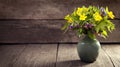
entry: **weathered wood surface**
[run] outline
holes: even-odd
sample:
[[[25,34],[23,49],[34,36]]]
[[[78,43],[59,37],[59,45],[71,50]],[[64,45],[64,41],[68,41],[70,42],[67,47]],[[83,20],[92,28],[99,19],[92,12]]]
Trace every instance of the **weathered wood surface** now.
[[[1,49],[0,54],[0,67],[55,67],[56,58],[57,46],[56,44],[48,44],[42,45],[38,44],[40,45],[32,44],[33,45],[28,44],[30,45],[26,45],[26,48],[21,52],[19,51],[23,49],[21,47],[25,46],[24,45],[18,46],[19,45],[14,45],[12,46],[13,45],[8,45],[0,46],[0,51]],[[8,49],[11,48],[13,49]],[[3,49],[5,50],[2,50]]]
[[[70,31],[64,34],[64,31],[61,30],[61,28],[65,22],[64,20],[34,20],[30,19],[32,20],[0,20],[0,42],[7,43],[47,43],[52,42],[56,43],[61,42],[78,42],[79,39],[73,31]],[[119,20],[114,20],[113,23],[115,23],[116,28],[114,32],[110,33],[108,38],[107,39],[97,38],[102,42],[120,42],[120,27],[119,29],[120,25]]]
[[[58,19],[62,18],[67,14],[72,12],[76,7],[85,5],[86,6],[90,5],[101,6],[108,6],[110,9],[111,10],[114,12],[117,18],[120,18],[120,10],[119,6],[120,4],[120,0],[0,0],[0,18],[3,19]]]
[[[68,44],[61,44],[59,47],[58,55],[57,62],[57,66],[55,67],[113,67],[113,64],[112,64],[110,59],[106,53],[101,49],[98,59],[93,63],[90,64],[81,62],[80,60],[79,62],[79,58],[77,54],[76,45]],[[119,55],[120,57],[120,54]]]
[[[24,51],[17,59],[17,62],[16,60],[14,64],[13,62],[13,67],[54,67],[55,65],[56,60],[57,46],[56,44],[50,44],[42,45],[38,45],[32,44],[34,45],[29,45]]]
[[[106,45],[103,47],[104,51],[105,51],[112,61],[115,67],[120,67],[120,45],[119,44],[115,45],[114,44],[112,45]]]
[[[0,67],[120,67],[120,61],[119,63],[120,59],[120,47],[119,43],[118,45],[113,44],[109,45],[110,44],[106,45],[102,45],[102,48],[99,55],[97,59],[94,63],[87,63],[81,62],[77,54],[76,46],[78,45],[72,44],[58,44],[60,45],[54,44],[31,44],[25,45],[25,44],[23,45],[0,45]]]
[[[26,45],[0,45],[0,67],[11,67],[11,66],[13,62],[13,60],[17,60],[16,57],[17,57],[23,52],[26,47]]]

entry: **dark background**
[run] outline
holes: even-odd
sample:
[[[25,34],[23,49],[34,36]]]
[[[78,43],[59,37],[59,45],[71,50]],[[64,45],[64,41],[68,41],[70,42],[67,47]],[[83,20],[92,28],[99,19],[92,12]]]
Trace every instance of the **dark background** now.
[[[73,31],[69,31],[69,32],[64,34],[62,30],[61,32],[61,28],[65,22],[65,20],[63,19],[65,15],[72,12],[73,10],[79,6],[83,6],[83,5],[87,6],[91,5],[98,6],[104,6],[102,7],[108,6],[110,11],[111,9],[114,13],[116,17],[116,19],[112,20],[116,27],[116,29],[111,33],[109,33],[109,37],[107,39],[97,38],[101,41],[99,42],[109,43],[113,42],[114,43],[119,43],[120,41],[120,4],[120,0],[0,0],[0,43],[62,43],[77,42],[79,39],[75,34]]]

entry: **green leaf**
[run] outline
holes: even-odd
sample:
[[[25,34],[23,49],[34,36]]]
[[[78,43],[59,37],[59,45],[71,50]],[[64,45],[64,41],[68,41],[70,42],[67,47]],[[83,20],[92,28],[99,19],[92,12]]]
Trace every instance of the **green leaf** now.
[[[111,31],[111,26],[107,26],[108,31],[112,32]]]
[[[88,35],[91,39],[95,39],[96,37],[94,34],[89,31],[88,30]]]
[[[96,27],[95,29],[97,33],[99,33],[100,27]]]
[[[107,37],[107,33],[104,29],[102,33],[102,34],[105,39]]]
[[[110,32],[114,30],[115,29],[115,25],[109,20],[107,22],[107,28],[109,32],[110,30]]]
[[[63,30],[67,30],[67,29],[70,24],[66,22],[65,25],[60,29]]]
[[[105,30],[107,25],[104,21],[102,22],[101,22],[98,24],[97,25],[95,28],[95,29],[98,34],[101,30]]]
[[[105,11],[108,12],[109,12],[108,7],[106,7]]]
[[[80,28],[77,33],[78,36],[80,37],[81,36],[83,32],[82,28]]]
[[[114,30],[115,28],[114,24],[111,24],[111,30]]]

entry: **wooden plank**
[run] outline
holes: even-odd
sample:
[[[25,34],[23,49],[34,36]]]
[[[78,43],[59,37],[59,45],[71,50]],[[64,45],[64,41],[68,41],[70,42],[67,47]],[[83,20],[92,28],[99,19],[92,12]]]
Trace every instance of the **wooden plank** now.
[[[0,0],[0,18],[3,19],[58,19],[62,18],[67,14],[72,12],[76,7],[85,5],[86,6],[90,5],[101,6],[108,6],[110,9],[111,10],[114,12],[117,18],[120,18],[120,7],[119,9],[120,0],[21,0],[23,1],[19,0]]]
[[[60,44],[58,53],[57,64],[56,63],[57,66],[55,67],[113,67],[113,65],[106,53],[101,49],[99,56],[95,62],[93,63],[85,63],[80,61],[78,56],[77,53],[76,45],[74,44]]]
[[[103,47],[104,51],[108,54],[112,61],[115,67],[120,67],[120,44],[114,45],[116,44],[111,45],[107,44],[109,45],[106,45]]]
[[[12,60],[16,60],[16,57],[20,55],[25,48],[25,45],[0,45],[0,67],[10,67],[12,62],[14,61]]]
[[[40,44],[41,45],[31,44],[33,45],[28,45],[27,47],[22,54],[18,57],[16,61],[14,62],[12,67],[55,67],[56,57],[57,48],[57,44],[42,44],[44,45]]]
[[[64,20],[34,20],[30,19],[32,20],[0,20],[0,42],[7,43],[44,43],[48,42],[46,43],[53,42],[53,43],[56,42],[54,43],[61,42],[78,42],[80,38],[79,39],[73,31],[70,31],[64,34],[64,31],[61,30],[61,28],[65,22]],[[119,33],[120,35],[120,30],[119,26],[120,28],[119,20],[115,20],[113,21],[116,27],[115,31],[114,31],[111,33],[109,33],[109,37],[107,39],[97,38],[101,41],[99,42],[120,42],[120,41],[119,37],[120,39]]]
[[[57,20],[54,21],[50,20],[46,21],[48,20],[9,20],[11,21],[7,20],[9,21],[5,20],[7,21],[0,21],[1,22],[0,27],[0,41],[3,42],[7,43],[8,41],[8,43],[12,42],[16,43],[14,42],[19,43],[19,42],[24,43],[32,43],[47,42],[54,42],[61,41],[61,39],[65,36],[62,36],[63,34],[62,30],[60,29],[62,24],[61,25],[61,21]]]

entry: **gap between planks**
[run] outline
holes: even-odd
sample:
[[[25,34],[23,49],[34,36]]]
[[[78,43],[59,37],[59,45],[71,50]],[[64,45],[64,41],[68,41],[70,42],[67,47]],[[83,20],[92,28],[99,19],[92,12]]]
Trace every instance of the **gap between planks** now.
[[[29,45],[1,45],[0,50],[1,50],[0,52],[1,56],[0,54],[1,61],[0,62],[0,67],[2,64],[2,67],[7,67],[7,65],[11,65],[13,67],[31,67],[31,65],[37,67],[96,67],[94,66],[101,67],[119,67],[120,65],[119,61],[120,55],[119,50],[120,52],[120,45],[102,45],[102,51],[101,49],[100,54],[97,60],[93,63],[85,63],[81,62],[79,58],[78,57],[76,50],[76,44],[61,44],[57,43],[59,44],[55,44],[37,45],[33,44]],[[15,55],[16,55],[16,57],[12,57]],[[6,61],[7,61],[6,63],[2,63]],[[23,47],[23,46],[27,46],[28,47]],[[15,50],[14,48],[15,46]],[[22,51],[21,49],[22,47]],[[114,66],[113,64],[114,62]]]

